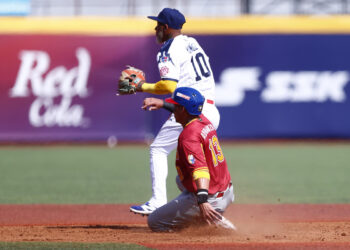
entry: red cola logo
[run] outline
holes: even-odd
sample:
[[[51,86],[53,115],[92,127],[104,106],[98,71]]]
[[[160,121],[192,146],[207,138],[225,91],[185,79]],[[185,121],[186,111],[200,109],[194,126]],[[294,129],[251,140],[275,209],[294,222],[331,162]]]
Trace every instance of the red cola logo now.
[[[31,96],[31,94],[37,97],[31,105],[29,111],[29,120],[31,125],[35,127],[50,127],[54,126],[65,127],[80,127],[88,125],[88,119],[84,117],[84,106],[77,104],[72,104],[73,97],[86,98],[88,95],[87,85],[91,62],[91,58],[89,52],[84,48],[78,48],[75,54],[79,65],[68,70],[65,66],[60,66],[50,69],[50,57],[48,53],[44,51],[22,50],[19,55],[21,63],[14,86],[10,91],[10,96],[14,98],[22,98]]]

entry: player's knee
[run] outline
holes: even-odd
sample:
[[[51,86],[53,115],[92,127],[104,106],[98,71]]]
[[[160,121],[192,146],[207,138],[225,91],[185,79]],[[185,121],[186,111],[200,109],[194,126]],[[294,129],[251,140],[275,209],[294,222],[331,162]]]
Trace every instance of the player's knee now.
[[[148,217],[147,222],[148,225],[151,230],[153,230],[153,229],[155,226],[155,221],[151,213]]]
[[[147,222],[150,229],[155,232],[171,232],[173,231],[170,225],[169,226],[169,221],[166,220],[168,219],[162,218],[161,214],[157,213],[156,211],[149,215],[148,218]]]
[[[156,231],[157,232],[162,231],[161,228],[159,221],[157,217],[158,216],[153,215],[151,215],[155,213],[153,213],[151,214],[149,215],[148,218],[147,222],[149,227],[152,231]]]

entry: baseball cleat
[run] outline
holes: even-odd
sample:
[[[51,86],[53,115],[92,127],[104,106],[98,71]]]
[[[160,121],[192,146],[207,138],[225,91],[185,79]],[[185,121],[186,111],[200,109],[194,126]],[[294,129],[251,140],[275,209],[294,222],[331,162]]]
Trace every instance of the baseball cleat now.
[[[149,202],[146,202],[146,203],[139,206],[132,206],[130,207],[130,211],[134,212],[135,214],[148,215],[150,214],[157,209],[157,208],[149,204]]]
[[[223,216],[221,216],[221,219],[216,221],[215,223],[217,227],[219,227],[232,230],[237,231],[237,229],[235,225]]]

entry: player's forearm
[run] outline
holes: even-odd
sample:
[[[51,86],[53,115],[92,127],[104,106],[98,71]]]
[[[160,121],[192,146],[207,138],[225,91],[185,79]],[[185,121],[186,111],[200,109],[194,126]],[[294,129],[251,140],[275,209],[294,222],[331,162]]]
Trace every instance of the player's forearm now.
[[[197,189],[197,190],[200,189],[204,189],[208,190],[209,189],[209,185],[210,179],[206,178],[200,178],[196,180],[195,181]]]
[[[199,178],[195,181],[197,188],[197,193],[196,191],[197,201],[199,205],[200,205],[207,202],[208,198],[208,194],[209,184],[210,179],[206,178]]]
[[[144,92],[161,95],[173,93],[176,88],[177,82],[169,80],[162,80],[155,83],[143,83],[138,87],[138,91]]]
[[[156,98],[151,97],[149,98],[145,98],[143,104],[142,109],[151,111],[153,110],[157,110],[161,108],[163,108],[171,112],[174,112],[175,108],[175,105],[171,103],[165,102],[164,100]]]
[[[193,173],[193,179],[195,182],[197,188],[196,193],[198,204],[206,203],[208,198],[208,194],[210,179],[210,175],[208,167],[200,167],[202,168],[197,168]]]

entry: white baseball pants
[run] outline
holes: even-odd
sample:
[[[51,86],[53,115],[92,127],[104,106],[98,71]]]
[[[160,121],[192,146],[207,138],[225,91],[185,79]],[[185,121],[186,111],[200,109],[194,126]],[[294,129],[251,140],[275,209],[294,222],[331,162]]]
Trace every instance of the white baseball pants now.
[[[152,198],[148,201],[151,205],[157,208],[167,203],[166,184],[166,180],[168,173],[168,166],[167,157],[170,152],[174,150],[177,146],[178,138],[183,129],[182,125],[176,122],[173,113],[168,120],[164,123],[156,137],[150,147],[150,168],[152,187]],[[205,102],[202,113],[206,116],[216,129],[218,128],[220,119],[220,115],[218,110],[214,104],[210,104]]]

